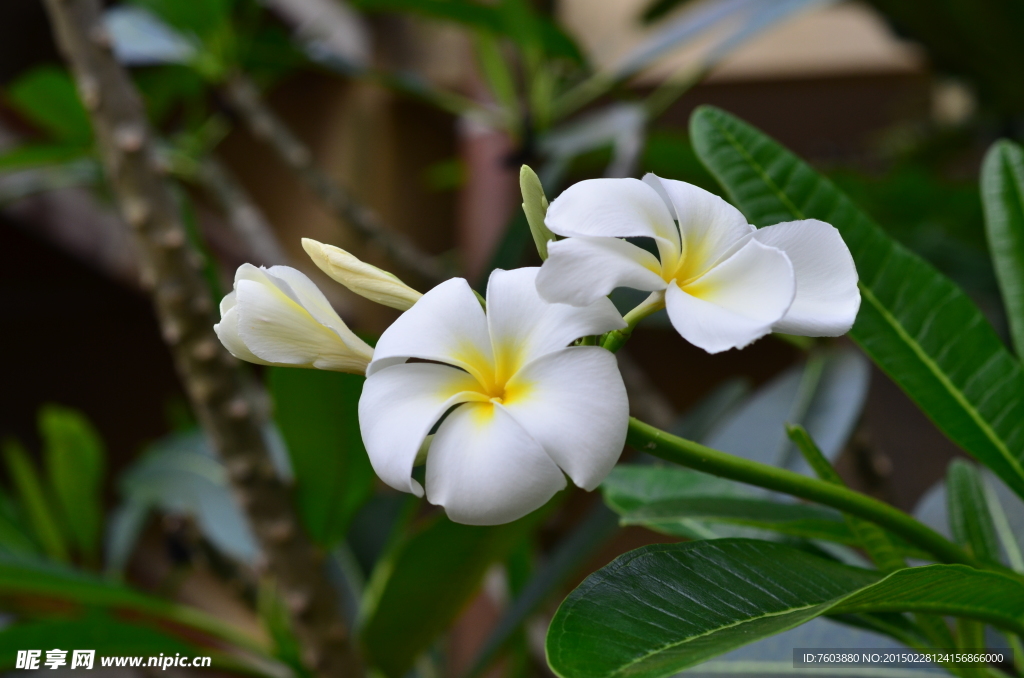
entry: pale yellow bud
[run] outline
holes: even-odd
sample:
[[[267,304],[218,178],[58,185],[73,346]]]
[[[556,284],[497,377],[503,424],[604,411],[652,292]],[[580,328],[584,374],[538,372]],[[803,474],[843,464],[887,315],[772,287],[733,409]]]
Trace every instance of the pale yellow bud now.
[[[329,276],[355,293],[377,303],[403,311],[412,307],[423,295],[404,283],[397,277],[388,272],[364,262],[345,250],[304,237],[302,244],[304,249],[316,265]]]

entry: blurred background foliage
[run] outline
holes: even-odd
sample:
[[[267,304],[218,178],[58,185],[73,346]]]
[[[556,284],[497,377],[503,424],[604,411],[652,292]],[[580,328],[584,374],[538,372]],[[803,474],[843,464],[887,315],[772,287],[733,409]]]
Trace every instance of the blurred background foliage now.
[[[518,166],[535,166],[550,198],[576,179],[655,173],[721,192],[687,140],[686,119],[697,104],[712,102],[745,117],[809,159],[891,234],[966,288],[998,328],[1006,327],[986,249],[977,177],[981,155],[995,137],[1022,134],[1024,9],[1013,1],[668,0],[617,2],[522,0],[137,0],[108,4],[107,27],[114,50],[132,72],[160,138],[160,162],[172,178],[214,289],[227,290],[238,263],[293,264],[312,276],[351,325],[371,338],[395,317],[335,287],[304,259],[298,239],[308,236],[353,250],[364,259],[402,272],[402,266],[360,236],[331,195],[364,204],[428,255],[482,285],[489,269],[537,263],[517,192]],[[15,649],[36,645],[90,647],[109,654],[208,653],[227,671],[278,676],[306,675],[283,601],[261,564],[259,548],[218,461],[191,415],[140,288],[137,258],[111,203],[84,106],[55,52],[39,2],[14,0],[0,7],[0,232],[9,263],[0,277],[7,368],[0,412],[4,459],[0,503],[0,669],[12,667]],[[541,512],[495,529],[455,525],[421,501],[388,490],[375,479],[360,440],[355,413],[362,377],[276,368],[252,371],[265,384],[272,421],[265,430],[279,475],[290,480],[305,529],[322,550],[340,602],[369,664],[390,678],[547,675],[541,638],[554,605],[587,574],[627,549],[655,541],[745,535],[782,540],[838,560],[858,560],[842,519],[681,470],[671,477],[635,453],[603,485],[603,498],[567,490]],[[910,510],[921,500],[930,524],[943,528],[941,479],[957,450],[851,345],[764,340],[743,353],[703,356],[654,320],[637,333],[622,364],[635,413],[674,432],[736,454],[810,473],[784,433],[784,422],[803,424],[849,483]],[[782,643],[881,647],[885,639],[819,619]],[[778,647],[762,642],[731,659],[764,660]]]

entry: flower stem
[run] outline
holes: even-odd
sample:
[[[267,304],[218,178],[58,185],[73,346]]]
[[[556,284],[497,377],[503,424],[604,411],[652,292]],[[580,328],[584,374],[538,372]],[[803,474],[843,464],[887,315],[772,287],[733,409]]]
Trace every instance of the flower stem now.
[[[785,493],[835,508],[845,513],[859,517],[879,525],[935,556],[938,561],[982,567],[975,559],[935,531],[894,507],[868,496],[841,486],[772,466],[734,456],[669,434],[631,417],[626,442],[635,448],[674,463],[714,475]]]
[[[600,343],[602,347],[614,353],[618,351],[628,340],[637,324],[642,320],[665,307],[665,298],[664,291],[654,291],[643,302],[627,313],[624,317],[627,327],[621,330],[615,330],[604,335]]]

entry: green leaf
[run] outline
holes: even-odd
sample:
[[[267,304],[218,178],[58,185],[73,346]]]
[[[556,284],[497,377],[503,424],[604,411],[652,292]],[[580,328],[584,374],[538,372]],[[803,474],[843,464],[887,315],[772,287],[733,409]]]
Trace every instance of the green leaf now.
[[[860,535],[838,511],[810,505],[775,502],[753,495],[742,485],[688,469],[655,465],[637,465],[623,464],[616,467],[602,485],[605,502],[619,514],[623,525],[641,525],[661,533],[695,539],[709,539],[737,536],[767,536],[766,534],[718,527],[725,526],[753,528],[793,537],[828,541],[851,546],[861,546]],[[898,553],[908,557],[931,559],[927,555],[898,538],[883,531],[884,535],[898,546]]]
[[[344,538],[354,513],[369,497],[372,490],[374,475],[359,432],[357,407],[364,377],[355,375],[321,371],[284,368],[270,368],[269,385],[275,404],[275,419],[287,446],[296,480],[297,501],[305,525],[311,536],[325,548],[332,548]]]
[[[1024,357],[1024,148],[1008,140],[1000,140],[991,147],[983,162],[980,183],[989,249],[1005,307],[1017,358]]]
[[[18,494],[19,499],[37,540],[47,555],[55,560],[64,561],[68,560],[68,548],[56,517],[46,496],[43,486],[35,469],[21,445],[12,439],[4,443],[4,452],[8,470]]]
[[[892,541],[883,529],[874,524],[851,515],[845,515],[846,522],[856,538],[857,543],[865,550],[873,562],[883,571],[894,571],[906,567],[906,563],[893,546]],[[806,430],[800,425],[787,426],[787,433],[817,476],[821,479],[842,486],[846,485]]]
[[[93,427],[83,415],[71,409],[49,405],[40,410],[39,428],[44,444],[44,451],[49,482],[55,499],[62,512],[63,522],[69,528],[69,535],[88,562],[95,562],[100,544],[102,513],[102,484],[105,466],[105,454],[102,441]]]
[[[784,545],[752,540],[727,539],[645,547],[623,555],[591,576],[565,599],[550,625],[546,645],[549,664],[561,678],[601,678],[615,676],[654,678],[666,676],[753,641],[794,627],[822,614],[839,614],[912,611],[970,617],[1011,630],[1024,629],[1024,583],[1006,576],[959,565],[938,565],[904,569],[880,579],[877,573],[841,565]]]
[[[18,556],[34,555],[38,553],[38,548],[22,525],[21,515],[15,502],[0,488],[0,554]]]
[[[18,649],[44,649],[41,660],[46,661],[45,650],[59,648],[68,651],[65,669],[69,669],[72,663],[72,649],[89,649],[97,651],[93,669],[101,668],[101,656],[156,656],[161,654],[193,656],[210,654],[210,648],[197,646],[153,628],[138,625],[94,611],[75,619],[50,619],[17,623],[0,630],[0,670],[14,670]],[[213,665],[224,669],[225,655],[218,653]],[[237,660],[230,660],[232,665],[238,665]]]
[[[997,489],[996,480],[989,478],[984,478],[984,488],[989,512],[992,518],[993,524],[1009,564],[1014,571],[1024,574],[1024,553],[1021,549],[1020,543],[1009,520],[1006,509]],[[1007,497],[1005,501],[1020,501],[1011,496]],[[1024,656],[1020,659],[1024,663]]]
[[[538,511],[513,523],[490,527],[469,526],[455,523],[440,514],[421,523],[406,538],[399,541],[377,565],[368,585],[362,612],[362,637],[368,661],[390,678],[402,678],[413,665],[415,660],[453,621],[477,591],[489,566],[504,559],[546,512]]]
[[[73,614],[87,608],[101,608],[116,616],[131,619],[134,625],[160,629],[175,636],[206,647],[219,647],[225,642],[261,654],[266,653],[263,644],[247,633],[198,610],[173,603],[136,591],[125,586],[56,564],[0,556],[0,600],[5,610],[29,616],[42,614],[51,615],[56,610],[64,614]]]
[[[693,498],[676,499],[651,503],[623,514],[622,525],[656,525],[689,519],[697,519],[769,530],[784,534],[812,539],[821,539],[848,544],[856,543],[856,537],[846,524],[841,513],[831,509],[798,503],[784,503],[754,498],[721,497],[704,496]]]
[[[62,165],[82,158],[90,153],[91,148],[78,146],[73,144],[54,143],[38,143],[21,145],[0,154],[0,172],[4,172],[53,165]]]
[[[862,302],[859,315],[851,334],[866,353],[909,395],[946,435],[990,468],[1016,492],[1024,497],[1024,372],[976,306],[954,283],[890,238],[832,184],[767,136],[720,110],[702,106],[691,119],[691,134],[697,154],[752,223],[761,226],[797,219],[816,218],[836,226],[851,250],[859,273]]]
[[[193,34],[205,41],[224,30],[230,30],[229,26],[234,0],[205,0],[201,2],[181,2],[177,0],[133,0],[134,4],[144,7],[158,16],[169,25],[187,34]]]
[[[13,108],[57,140],[79,146],[91,146],[93,138],[91,124],[87,113],[80,101],[72,79],[64,69],[48,66],[34,69],[23,75],[8,87],[7,100]]]
[[[480,30],[474,35],[478,64],[494,98],[510,121],[517,119],[519,111],[518,96],[514,78],[502,50],[497,36],[487,31]]]
[[[988,507],[982,478],[977,468],[969,462],[956,458],[949,466],[946,483],[949,521],[952,533],[956,542],[965,547],[978,559],[989,563],[1000,564],[1000,553],[994,524]]]
[[[221,647],[194,643],[185,635],[176,636],[163,629],[141,626],[128,619],[120,619],[100,611],[91,610],[74,618],[24,621],[13,624],[0,631],[0,670],[9,670],[15,668],[18,649],[46,649],[58,648],[68,650],[66,670],[72,665],[72,649],[94,649],[96,653],[92,669],[103,669],[102,657],[145,657],[142,664],[159,655],[173,657],[177,654],[189,658],[210,656],[212,668],[234,673],[280,677],[288,669],[263,657],[258,658],[224,651]],[[41,663],[47,659],[44,652]]]

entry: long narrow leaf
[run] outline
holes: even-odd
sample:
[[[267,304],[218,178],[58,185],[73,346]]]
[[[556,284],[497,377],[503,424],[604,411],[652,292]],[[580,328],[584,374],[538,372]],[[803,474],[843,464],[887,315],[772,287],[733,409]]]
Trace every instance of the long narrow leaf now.
[[[1010,327],[1017,358],[1024,357],[1024,148],[1008,140],[1002,140],[993,145],[987,154],[983,163],[980,181],[989,247]]]
[[[908,611],[961,616],[996,625],[1013,632],[1024,630],[1024,583],[1011,577],[958,565],[935,565],[900,570],[881,579],[877,573],[841,565],[783,545],[754,540],[727,539],[645,547],[622,556],[587,579],[562,604],[550,626],[546,646],[549,663],[561,678],[607,678],[627,675],[633,678],[662,678],[753,641],[799,625],[820,615]]]
[[[999,548],[994,525],[985,496],[982,478],[978,470],[969,462],[962,460],[954,460],[950,465],[947,477],[947,491],[948,513],[952,534],[957,542],[966,547],[979,559],[991,563],[1000,563]]]
[[[760,226],[797,219],[816,218],[836,226],[850,248],[859,273],[863,303],[851,335],[865,351],[909,395],[946,435],[990,468],[1017,493],[1024,497],[1024,371],[968,296],[945,276],[891,239],[830,182],[767,136],[723,111],[704,106],[691,118],[691,133],[698,155],[750,221]]]
[[[10,439],[4,445],[4,453],[10,476],[17,490],[17,495],[35,535],[36,539],[50,558],[61,561],[68,560],[68,548],[64,536],[38,474],[21,445]]]

